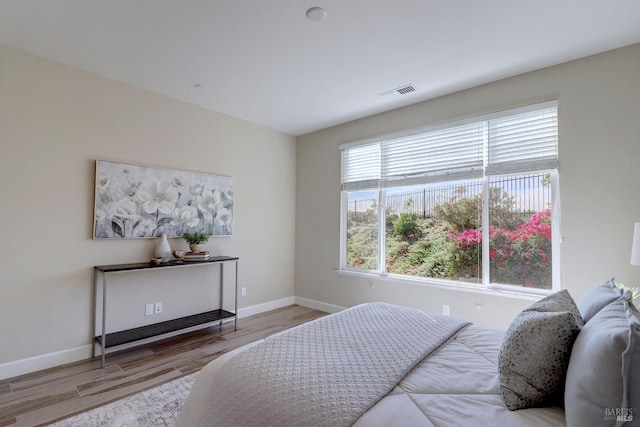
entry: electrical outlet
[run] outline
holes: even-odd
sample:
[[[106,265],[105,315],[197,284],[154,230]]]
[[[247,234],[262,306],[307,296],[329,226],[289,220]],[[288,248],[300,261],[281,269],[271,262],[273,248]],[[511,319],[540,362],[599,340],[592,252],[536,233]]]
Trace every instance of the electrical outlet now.
[[[154,304],[146,304],[145,309],[145,316],[153,315],[154,313]]]
[[[445,304],[445,305],[442,306],[442,311],[443,315],[450,315],[450,306]]]
[[[241,290],[241,296],[244,296],[242,297],[246,296],[247,292],[247,291],[246,287],[242,287]]]
[[[157,302],[159,303],[155,303],[155,314],[158,314],[162,313],[163,309],[163,305],[162,302]]]

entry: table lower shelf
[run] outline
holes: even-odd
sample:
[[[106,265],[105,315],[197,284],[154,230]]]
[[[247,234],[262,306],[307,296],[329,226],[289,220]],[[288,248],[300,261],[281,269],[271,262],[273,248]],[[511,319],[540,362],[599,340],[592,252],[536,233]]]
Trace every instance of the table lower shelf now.
[[[106,334],[105,343],[105,348],[113,347],[152,337],[202,324],[214,322],[235,317],[235,314],[225,310],[219,309],[215,310],[166,321],[149,325],[121,331]],[[101,344],[102,336],[96,336],[95,341]]]

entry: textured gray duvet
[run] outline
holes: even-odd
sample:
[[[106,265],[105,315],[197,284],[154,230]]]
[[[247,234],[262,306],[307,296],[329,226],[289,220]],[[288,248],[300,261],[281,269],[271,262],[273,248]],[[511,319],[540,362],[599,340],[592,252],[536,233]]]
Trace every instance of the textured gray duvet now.
[[[428,314],[421,311],[380,303],[362,305],[314,321],[248,346],[214,361],[201,372],[178,418],[177,426],[378,426],[499,425],[564,425],[564,412],[558,408],[533,409],[514,412],[507,410],[502,401],[498,384],[496,362],[502,336],[500,332],[477,327],[455,318]]]

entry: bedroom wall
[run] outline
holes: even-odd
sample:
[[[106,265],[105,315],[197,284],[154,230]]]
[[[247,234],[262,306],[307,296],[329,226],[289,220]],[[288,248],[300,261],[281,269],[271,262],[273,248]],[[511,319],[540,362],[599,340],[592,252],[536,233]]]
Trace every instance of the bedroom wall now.
[[[559,102],[559,143],[561,214],[561,233],[563,237],[563,285],[579,303],[591,287],[614,276],[621,282],[630,285],[640,285],[640,268],[629,265],[633,223],[640,220],[640,200],[637,189],[640,179],[640,44],[503,80],[299,137],[297,149],[296,297],[322,303],[326,306],[348,306],[376,300],[401,304],[440,313],[444,304],[450,304],[452,315],[469,319],[479,324],[504,329],[518,312],[530,304],[532,300],[407,282],[403,283],[338,274],[340,159],[338,145],[415,127],[437,124],[557,98]]]
[[[62,65],[0,45],[0,378],[90,355],[93,265],[148,261],[153,254],[154,240],[92,240],[95,158],[228,176],[235,178],[235,220],[233,237],[211,239],[206,247],[213,253],[240,256],[239,287],[247,287],[247,296],[239,298],[240,309],[281,301],[294,301],[295,138],[291,136]],[[211,280],[211,274],[195,269],[184,269],[118,278],[122,285],[113,282],[114,319],[121,326],[166,319],[173,314],[188,310],[208,296],[201,282]],[[144,318],[144,304],[162,301],[165,315]],[[184,243],[181,239],[170,239],[173,247]]]

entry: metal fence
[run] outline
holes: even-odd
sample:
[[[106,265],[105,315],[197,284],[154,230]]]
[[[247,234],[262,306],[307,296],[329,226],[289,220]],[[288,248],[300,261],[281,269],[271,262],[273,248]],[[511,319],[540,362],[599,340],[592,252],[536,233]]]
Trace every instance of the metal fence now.
[[[418,214],[421,218],[429,218],[434,217],[434,208],[443,203],[482,194],[482,184],[479,180],[461,184],[441,185],[430,185],[416,190],[404,192],[396,192],[392,190],[388,190],[386,198],[386,208],[392,210],[396,213],[406,212]],[[519,176],[490,178],[490,189],[500,189],[503,197],[509,197],[513,204],[513,211],[518,212],[537,212],[551,207],[552,199],[551,189],[549,183],[549,176],[545,174],[533,174]],[[377,205],[377,199],[361,199],[349,201],[348,212],[364,212]]]

